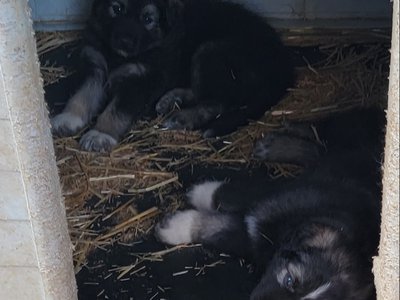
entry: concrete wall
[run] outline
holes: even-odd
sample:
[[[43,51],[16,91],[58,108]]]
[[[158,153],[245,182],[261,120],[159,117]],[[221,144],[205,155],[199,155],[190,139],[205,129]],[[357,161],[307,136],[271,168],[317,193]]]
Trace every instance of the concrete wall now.
[[[44,101],[42,84],[27,0],[0,0],[0,130],[1,134],[0,145],[0,299],[9,300],[68,300],[76,299],[76,288],[73,270],[71,244],[68,233],[66,218],[55,160],[47,109]]]
[[[399,166],[399,148],[400,144],[399,133],[400,120],[399,107],[400,103],[399,98],[399,79],[400,75],[399,68],[400,63],[399,58],[399,35],[400,33],[399,0],[394,0],[393,29],[392,42],[389,93],[389,98],[387,118],[388,120],[385,153],[385,157],[383,185],[383,189],[381,238],[379,255],[374,261],[374,269],[378,300],[396,300],[400,299],[399,284],[399,270],[400,266],[399,255],[399,223],[400,195],[399,191],[400,185],[399,179],[400,175]]]

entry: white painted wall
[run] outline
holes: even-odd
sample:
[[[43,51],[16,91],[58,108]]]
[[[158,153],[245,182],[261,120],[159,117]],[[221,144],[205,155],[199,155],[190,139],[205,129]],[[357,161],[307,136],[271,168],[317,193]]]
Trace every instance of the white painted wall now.
[[[399,88],[400,70],[399,72],[400,60],[399,54],[400,48],[399,42],[400,26],[400,15],[399,0],[394,0],[393,28],[392,41],[390,75],[388,112],[387,115],[388,122],[387,129],[385,153],[385,162],[383,172],[384,177],[383,182],[382,216],[381,237],[379,255],[374,261],[374,269],[378,300],[396,300],[400,299],[400,274],[399,245],[400,241],[399,234],[400,229],[399,224],[400,220],[399,216],[400,208],[400,149],[400,134],[399,130],[400,122],[400,98]]]
[[[65,212],[56,165],[48,115],[45,103],[32,25],[29,15],[30,11],[27,0],[0,0],[0,167],[0,300],[72,300],[77,299],[75,280],[73,270],[71,244],[69,237]]]
[[[391,4],[389,0],[230,0],[244,4],[251,9],[270,19],[274,24],[274,19],[281,20],[286,20],[286,22],[277,22],[275,26],[282,27],[313,26],[333,28],[340,27],[389,27],[391,18]],[[35,22],[35,29],[40,30],[61,30],[82,28],[86,17],[89,13],[92,0],[28,0],[33,10],[33,18]],[[327,22],[315,22],[315,20],[336,20]],[[298,22],[289,22],[292,21],[306,21],[305,24]]]

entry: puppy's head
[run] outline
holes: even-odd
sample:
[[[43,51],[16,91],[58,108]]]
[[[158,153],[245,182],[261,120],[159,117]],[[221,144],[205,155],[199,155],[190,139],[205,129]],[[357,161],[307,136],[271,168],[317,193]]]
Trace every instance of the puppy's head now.
[[[98,38],[114,52],[122,57],[127,58],[134,57],[160,46],[163,40],[169,32],[179,14],[182,5],[176,0],[96,0],[93,5],[91,23],[91,28],[95,30]]]
[[[269,264],[261,280],[251,295],[251,300],[348,300],[353,299],[370,300],[374,293],[373,281],[370,266],[361,259],[357,253],[343,243],[338,233],[328,228],[319,227],[314,229],[313,234],[306,237],[295,238],[288,244],[278,250]]]

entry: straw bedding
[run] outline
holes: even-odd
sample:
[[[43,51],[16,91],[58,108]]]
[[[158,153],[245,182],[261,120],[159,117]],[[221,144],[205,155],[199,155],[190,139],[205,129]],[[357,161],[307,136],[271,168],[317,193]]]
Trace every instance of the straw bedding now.
[[[203,166],[209,166],[225,168],[254,168],[264,166],[272,178],[296,176],[301,170],[296,166],[257,162],[251,159],[251,152],[254,142],[264,134],[279,127],[288,120],[300,121],[318,119],[326,115],[364,105],[384,105],[387,93],[387,85],[389,52],[385,44],[374,44],[321,46],[317,49],[324,59],[311,63],[308,58],[300,56],[303,65],[297,68],[298,78],[296,86],[290,90],[284,100],[259,120],[231,135],[220,139],[204,140],[195,132],[167,131],[160,128],[161,119],[138,122],[121,143],[111,154],[95,154],[80,151],[77,141],[79,136],[68,138],[55,139],[54,143],[66,207],[71,237],[74,249],[74,261],[77,274],[85,265],[89,254],[94,250],[116,244],[129,244],[151,233],[154,225],[161,215],[179,208],[183,203],[184,185],[180,176],[183,171],[190,175],[191,170]],[[73,43],[79,38],[79,33],[64,33],[38,34],[38,53],[41,58],[58,47]],[[42,72],[45,85],[51,85],[72,74],[71,70],[63,66],[48,62],[42,59]],[[181,248],[177,247],[164,251],[144,254],[136,259],[136,263],[128,266],[118,266],[109,272],[118,272],[118,279],[122,279],[127,273],[140,272],[140,260],[160,260],[164,255]]]

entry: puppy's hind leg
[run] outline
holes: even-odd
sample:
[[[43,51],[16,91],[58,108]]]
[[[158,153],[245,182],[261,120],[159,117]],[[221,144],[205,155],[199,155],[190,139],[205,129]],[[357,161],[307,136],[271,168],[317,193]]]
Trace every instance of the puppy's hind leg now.
[[[157,225],[155,233],[157,238],[166,244],[175,245],[187,243],[202,243],[204,246],[241,256],[248,256],[250,248],[248,242],[248,235],[242,218],[234,215],[211,212],[192,210],[186,210],[177,212],[171,216],[167,216],[162,222]]]
[[[220,41],[210,42],[205,43],[198,48],[192,59],[191,85],[195,98],[200,103],[208,102],[209,103],[229,105],[236,104],[235,99],[241,97],[238,94],[238,88],[240,85],[238,75],[239,69],[234,56],[235,48],[235,44],[230,42]]]
[[[223,108],[219,114],[202,128],[204,137],[209,137],[222,136],[230,133],[236,130],[239,126],[243,126],[248,124],[249,119],[259,119],[273,103],[269,96],[269,91],[264,79],[265,75],[260,70],[259,64],[252,53],[243,49],[241,40],[233,41],[223,41],[209,42],[202,45],[196,52],[193,58],[192,63],[191,85],[195,97],[198,103],[207,103],[220,106]]]
[[[205,181],[205,182],[198,184],[192,186],[189,190],[187,194],[188,202],[194,207],[199,210],[211,211],[217,209],[215,201],[215,195],[220,188],[226,183],[222,181]]]
[[[189,190],[187,194],[188,202],[196,209],[200,211],[218,211],[222,213],[231,213],[243,215],[258,201],[268,194],[270,187],[264,180],[251,178],[253,179],[243,179],[238,182],[237,180],[229,182],[225,181],[205,181],[201,183],[193,185]]]

